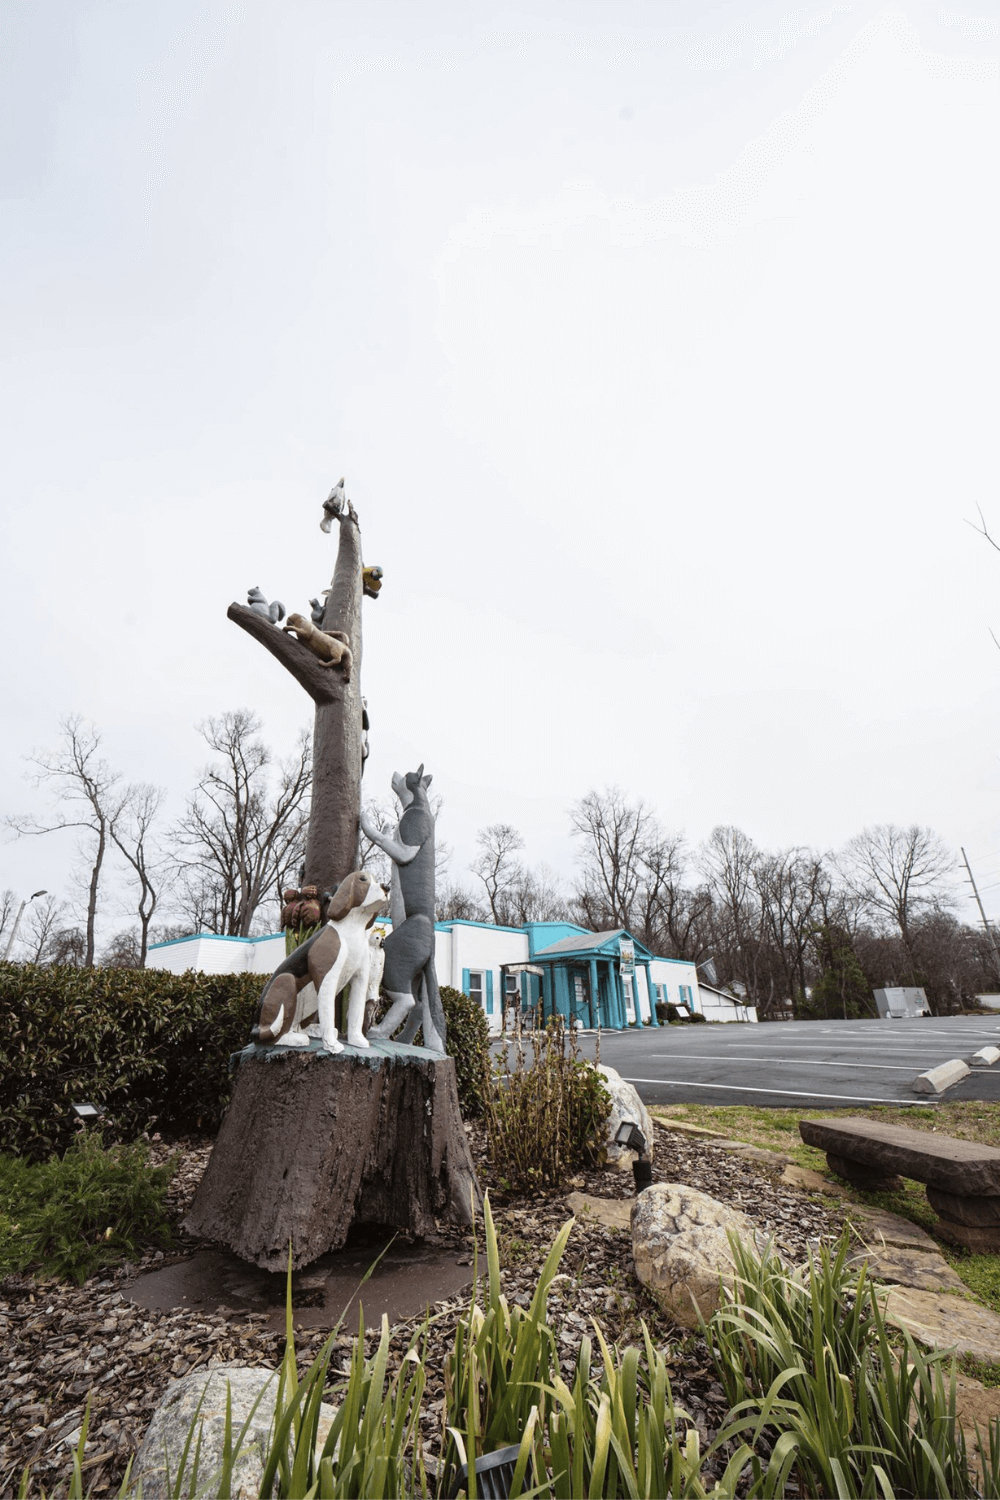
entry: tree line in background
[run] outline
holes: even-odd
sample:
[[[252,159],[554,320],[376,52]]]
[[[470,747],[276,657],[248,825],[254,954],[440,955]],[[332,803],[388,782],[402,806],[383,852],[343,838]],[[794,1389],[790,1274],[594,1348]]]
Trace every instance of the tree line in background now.
[[[246,937],[274,927],[276,893],[284,885],[297,883],[308,817],[311,763],[310,739],[304,731],[291,758],[278,762],[260,737],[260,721],[252,711],[241,708],[204,721],[197,728],[215,757],[202,771],[181,816],[168,824],[163,817],[164,789],[128,781],[100,755],[101,734],[77,715],[63,721],[61,743],[55,752],[33,754],[31,780],[50,801],[49,815],[8,814],[2,823],[16,837],[35,837],[68,830],[78,835],[68,898],[49,891],[26,907],[15,956],[34,962],[144,967],[149,944],[202,931]],[[0,954],[5,950],[19,904],[9,890],[0,894]],[[124,917],[132,919],[98,954],[98,923]]]
[[[929,828],[882,825],[866,829],[832,855],[804,848],[764,851],[737,827],[719,827],[697,848],[663,827],[648,806],[613,789],[589,792],[569,810],[577,850],[575,879],[568,885],[544,865],[531,869],[521,857],[525,841],[514,827],[500,822],[479,830],[471,886],[447,880],[448,847],[439,846],[438,918],[492,921],[505,927],[565,918],[597,932],[625,927],[656,955],[695,961],[704,980],[741,992],[762,1017],[848,1017],[874,1014],[873,987],[922,985],[937,1014],[959,1009],[979,993],[1000,988],[1000,963],[993,934],[959,922],[954,913],[954,856]],[[179,819],[165,822],[163,789],[127,781],[100,756],[100,733],[77,716],[64,721],[59,749],[30,757],[37,788],[50,794],[50,816],[8,814],[5,827],[20,838],[70,829],[78,834],[75,886],[68,900],[49,893],[28,905],[15,956],[38,962],[143,967],[149,943],[201,931],[244,937],[275,929],[281,889],[298,885],[309,807],[310,745],[304,732],[292,757],[278,761],[260,737],[261,722],[252,711],[240,708],[197,726],[214,757],[203,769]],[[9,891],[0,894],[0,954],[6,946],[19,903]],[[110,916],[132,920],[98,953],[97,926]],[[386,883],[383,854],[364,843],[360,858]],[[395,820],[391,809],[373,800],[368,809],[383,827]]]
[[[445,914],[518,926],[527,921],[565,918],[597,932],[625,927],[657,956],[690,960],[699,966],[703,980],[743,993],[762,1019],[875,1015],[873,987],[923,986],[935,1013],[949,1013],[1000,987],[1000,964],[994,934],[962,923],[954,916],[956,859],[929,828],[880,825],[866,829],[833,855],[798,847],[775,851],[761,849],[738,827],[717,827],[703,844],[691,849],[679,834],[666,831],[645,803],[613,789],[588,793],[570,809],[571,828],[577,841],[577,874],[567,891],[546,871],[531,872],[517,858],[523,842],[514,828],[501,823],[479,831],[475,891],[448,891]]]

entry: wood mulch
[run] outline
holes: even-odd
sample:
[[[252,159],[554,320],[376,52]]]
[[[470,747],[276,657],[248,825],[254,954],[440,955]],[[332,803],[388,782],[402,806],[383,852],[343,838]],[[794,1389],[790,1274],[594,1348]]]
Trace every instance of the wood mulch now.
[[[130,1303],[127,1290],[138,1274],[165,1263],[162,1251],[78,1286],[11,1277],[0,1285],[0,1330],[7,1364],[0,1374],[0,1497],[16,1493],[25,1464],[33,1467],[32,1494],[65,1495],[86,1402],[92,1407],[84,1479],[97,1497],[115,1491],[169,1382],[204,1364],[278,1365],[284,1338],[265,1329],[267,1315],[228,1310],[152,1312]],[[628,1231],[608,1229],[587,1219],[576,1223],[549,1299],[550,1320],[557,1329],[567,1371],[572,1365],[582,1337],[597,1319],[609,1340],[636,1341],[643,1319],[658,1347],[669,1348],[674,1399],[708,1443],[726,1412],[703,1340],[671,1323],[634,1277]],[[789,1261],[802,1260],[809,1242],[839,1236],[844,1218],[839,1203],[819,1203],[780,1182],[780,1165],[744,1157],[712,1145],[657,1131],[653,1181],[683,1182],[739,1207],[766,1232]],[[563,1196],[528,1200],[507,1196],[490,1186],[499,1239],[504,1292],[510,1302],[527,1306],[547,1251],[568,1214]],[[425,1411],[441,1411],[444,1358],[468,1300],[460,1297],[434,1307],[427,1336]],[[180,1158],[170,1189],[172,1210],[179,1220],[190,1201],[211,1149],[211,1142],[181,1141],[155,1150]],[[631,1172],[612,1169],[581,1174],[568,1186],[602,1197],[630,1198],[633,1191]],[[307,1366],[327,1336],[321,1328],[295,1334],[300,1365]],[[393,1329],[393,1353],[400,1358],[424,1321],[418,1317]],[[336,1345],[331,1368],[340,1371],[348,1361],[352,1340],[345,1336]],[[472,1136],[482,1182],[490,1185],[480,1137]],[[202,1244],[187,1240],[173,1259],[184,1259]],[[437,1435],[427,1427],[423,1433],[429,1457]],[[462,1237],[471,1257],[472,1236]]]

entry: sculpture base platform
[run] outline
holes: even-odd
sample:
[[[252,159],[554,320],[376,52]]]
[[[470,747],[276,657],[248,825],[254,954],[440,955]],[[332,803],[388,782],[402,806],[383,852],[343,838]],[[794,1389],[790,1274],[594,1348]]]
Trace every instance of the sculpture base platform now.
[[[274,1272],[287,1268],[290,1242],[294,1269],[344,1245],[353,1224],[379,1226],[423,1237],[434,1233],[436,1220],[468,1224],[482,1200],[459,1108],[454,1061],[420,1048],[389,1042],[374,1042],[368,1050],[350,1048],[332,1055],[316,1040],[306,1050],[251,1046],[235,1056],[238,1072],[232,1098],[202,1180],[182,1227],[189,1233],[221,1244],[245,1261]]]

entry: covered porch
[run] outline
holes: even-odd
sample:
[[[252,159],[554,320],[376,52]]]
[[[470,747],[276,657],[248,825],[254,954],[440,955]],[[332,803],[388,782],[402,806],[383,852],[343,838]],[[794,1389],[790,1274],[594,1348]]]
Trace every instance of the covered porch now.
[[[621,1029],[648,1021],[658,1026],[655,1010],[656,989],[650,979],[649,964],[653,955],[623,928],[605,932],[570,936],[532,954],[532,966],[541,970],[537,990],[529,993],[529,1004],[541,1002],[543,1019],[559,1014],[571,1025],[589,1028]]]

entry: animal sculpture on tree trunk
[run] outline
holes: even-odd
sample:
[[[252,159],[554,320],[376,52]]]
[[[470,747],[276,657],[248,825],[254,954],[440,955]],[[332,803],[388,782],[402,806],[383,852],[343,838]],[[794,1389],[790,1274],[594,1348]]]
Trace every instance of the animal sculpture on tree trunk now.
[[[339,631],[321,631],[312,621],[297,613],[291,613],[283,628],[284,632],[293,634],[317,656],[325,667],[341,666],[345,681],[350,679],[352,664],[349,634]]]
[[[336,1021],[336,995],[350,985],[346,1027],[348,1044],[365,1050],[370,1046],[362,1031],[370,984],[374,952],[369,929],[388,898],[386,892],[367,871],[356,871],[343,880],[329,903],[326,925],[292,952],[274,972],[262,995],[259,1023],[250,1034],[253,1041],[288,1047],[308,1047],[310,1037],[320,1037],[329,1052],[342,1052]],[[318,1024],[306,1025],[313,1017],[318,1017]]]
[[[432,778],[423,774],[423,764],[414,772],[393,774],[392,785],[404,811],[392,835],[379,829],[364,809],[361,814],[361,825],[367,837],[387,854],[393,862],[390,908],[393,926],[384,943],[385,959],[383,987],[392,1004],[382,1022],[369,1030],[369,1037],[387,1040],[405,1022],[399,1041],[410,1042],[422,1026],[424,1046],[443,1054],[446,1050],[446,1028],[435,968],[435,860],[434,817],[426,791]]]

